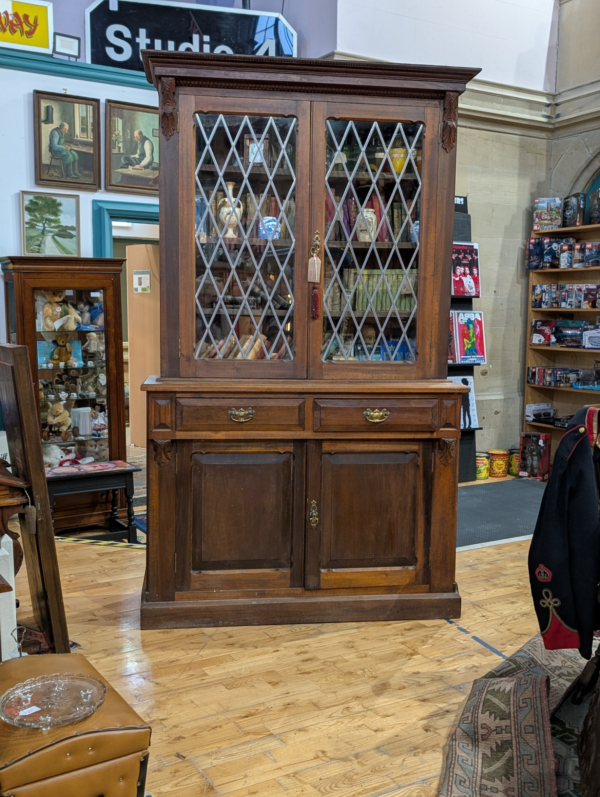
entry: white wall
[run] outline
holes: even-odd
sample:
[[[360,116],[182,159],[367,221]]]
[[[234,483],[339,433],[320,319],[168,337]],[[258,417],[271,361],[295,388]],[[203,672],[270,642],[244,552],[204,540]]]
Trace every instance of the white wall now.
[[[407,63],[482,67],[481,79],[504,84],[537,90],[554,91],[556,67],[556,36],[559,0],[337,0],[337,51],[368,58]],[[336,0],[324,0],[325,5]],[[290,0],[294,5],[301,0]]]
[[[0,70],[0,85],[4,87],[0,95],[0,119],[5,120],[0,126],[0,152],[4,152],[0,181],[0,217],[2,221],[0,236],[0,255],[21,255],[21,228],[19,191],[24,190],[35,190],[62,193],[80,193],[81,256],[93,256],[92,217],[92,200],[97,199],[127,202],[158,202],[157,197],[103,191],[82,191],[41,186],[35,185],[34,151],[33,91],[38,90],[62,94],[66,88],[66,94],[101,99],[101,126],[102,185],[104,182],[104,141],[105,107],[103,101],[107,99],[116,100],[157,107],[158,96],[155,90],[144,90],[12,70]],[[0,330],[5,325],[0,318]]]

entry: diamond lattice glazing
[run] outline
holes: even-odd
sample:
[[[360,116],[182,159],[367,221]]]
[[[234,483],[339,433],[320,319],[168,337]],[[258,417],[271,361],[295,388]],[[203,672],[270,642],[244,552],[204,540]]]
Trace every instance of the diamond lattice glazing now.
[[[287,117],[229,116],[219,114],[196,114],[196,123],[196,294],[196,359],[294,360],[295,188],[296,119]]]
[[[325,273],[322,360],[332,362],[359,360],[370,361],[415,361],[418,282],[419,222],[423,125],[351,121],[327,120],[327,126],[324,264]]]

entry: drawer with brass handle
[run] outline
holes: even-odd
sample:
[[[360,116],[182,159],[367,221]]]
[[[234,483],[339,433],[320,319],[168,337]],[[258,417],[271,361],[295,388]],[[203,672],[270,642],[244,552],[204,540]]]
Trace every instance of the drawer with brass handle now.
[[[227,431],[231,432],[247,427],[249,431],[303,431],[305,426],[305,400],[297,398],[262,398],[237,396],[210,398],[177,398],[176,403],[176,431]]]
[[[382,433],[401,431],[435,431],[438,427],[438,398],[402,398],[371,397],[364,399],[314,399],[314,432],[370,432],[377,429]]]
[[[232,421],[239,423],[244,423],[248,422],[252,420],[255,414],[255,410],[252,408],[243,409],[245,408],[235,409],[237,408],[231,408],[228,412],[229,416]]]

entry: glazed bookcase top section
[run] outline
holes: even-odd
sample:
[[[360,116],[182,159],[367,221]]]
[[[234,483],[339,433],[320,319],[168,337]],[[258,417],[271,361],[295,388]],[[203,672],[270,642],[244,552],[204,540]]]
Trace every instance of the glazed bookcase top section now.
[[[147,80],[158,87],[161,77],[174,77],[179,84],[209,88],[235,88],[250,87],[261,90],[282,90],[300,92],[310,92],[412,96],[440,96],[447,91],[464,92],[467,83],[482,70],[475,68],[399,64],[367,61],[321,60],[293,58],[211,54],[145,50],[142,55]]]

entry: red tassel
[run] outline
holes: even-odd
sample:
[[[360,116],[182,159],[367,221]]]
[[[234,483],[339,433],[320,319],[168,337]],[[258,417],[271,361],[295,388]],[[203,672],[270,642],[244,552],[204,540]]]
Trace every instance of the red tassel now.
[[[319,292],[317,284],[313,284],[312,288],[311,301],[311,319],[314,320],[318,319],[320,316],[320,299]]]

